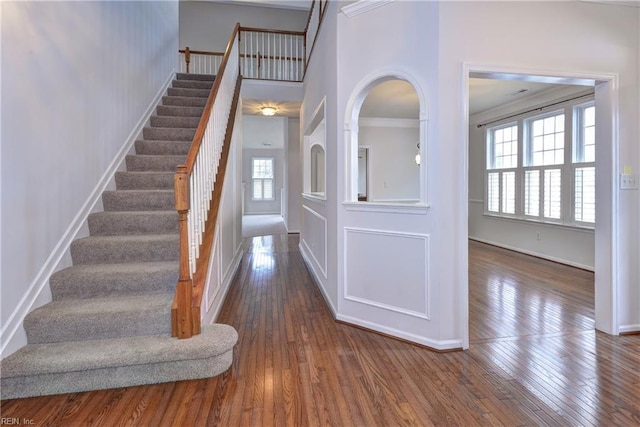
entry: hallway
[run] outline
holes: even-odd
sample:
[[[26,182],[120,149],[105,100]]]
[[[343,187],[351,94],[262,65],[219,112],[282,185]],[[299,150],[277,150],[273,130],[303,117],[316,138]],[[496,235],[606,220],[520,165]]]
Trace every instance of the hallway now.
[[[218,378],[2,402],[2,416],[28,418],[36,425],[247,426],[251,425],[332,426],[461,425],[639,425],[640,411],[637,398],[640,384],[640,336],[613,337],[594,331],[589,322],[572,324],[566,329],[532,331],[522,337],[494,330],[491,340],[476,333],[469,350],[441,353],[335,322],[308,273],[298,249],[298,235],[280,235],[245,239],[243,262],[226,299],[218,322],[234,325],[240,335],[231,372]],[[563,309],[561,285],[550,291],[539,290],[539,300],[554,294]],[[480,291],[472,295],[472,308],[481,306],[491,293]],[[470,262],[484,257],[482,245],[471,245]],[[583,308],[574,297],[575,310],[589,312],[589,297],[583,300]],[[470,316],[479,323],[482,310]],[[554,287],[551,274],[544,281]],[[495,265],[494,280],[502,267]],[[502,299],[503,305],[516,300]],[[495,329],[501,322],[490,321]],[[499,261],[499,255],[486,265]],[[536,271],[525,273],[535,278]]]

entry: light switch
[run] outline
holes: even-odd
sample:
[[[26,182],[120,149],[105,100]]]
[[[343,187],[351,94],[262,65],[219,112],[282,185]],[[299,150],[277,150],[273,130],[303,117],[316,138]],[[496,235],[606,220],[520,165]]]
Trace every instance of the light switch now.
[[[639,190],[639,178],[637,174],[622,173],[620,176],[620,190]]]

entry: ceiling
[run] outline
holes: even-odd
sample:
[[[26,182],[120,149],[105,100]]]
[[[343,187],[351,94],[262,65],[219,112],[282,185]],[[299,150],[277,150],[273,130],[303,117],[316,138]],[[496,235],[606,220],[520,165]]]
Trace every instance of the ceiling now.
[[[277,109],[276,114],[277,116],[292,117],[299,117],[299,114],[301,106],[301,102],[291,101],[271,101],[242,98],[243,114],[246,115],[261,115],[261,107],[274,107]]]

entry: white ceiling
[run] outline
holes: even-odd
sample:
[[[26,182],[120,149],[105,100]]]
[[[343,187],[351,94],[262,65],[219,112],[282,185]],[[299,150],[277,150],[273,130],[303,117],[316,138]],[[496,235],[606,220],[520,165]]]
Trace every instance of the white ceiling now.
[[[360,117],[377,118],[394,118],[415,119],[419,119],[419,102],[417,94],[413,86],[405,80],[389,80],[375,86],[368,94],[363,103],[360,112]]]

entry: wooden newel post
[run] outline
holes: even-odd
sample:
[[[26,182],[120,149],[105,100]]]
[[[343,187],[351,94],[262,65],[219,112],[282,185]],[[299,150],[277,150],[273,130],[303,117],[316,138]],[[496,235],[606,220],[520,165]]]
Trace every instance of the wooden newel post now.
[[[190,67],[190,51],[189,47],[186,47],[185,50],[185,57],[186,69],[186,73],[189,73]]]
[[[180,165],[174,179],[175,202],[179,217],[180,251],[180,262],[179,280],[177,285],[176,296],[172,310],[172,335],[181,338],[190,338],[193,334],[192,292],[193,285],[190,273],[189,261],[188,232],[187,216],[189,208],[189,187],[188,185],[189,177],[187,172],[186,165]]]

